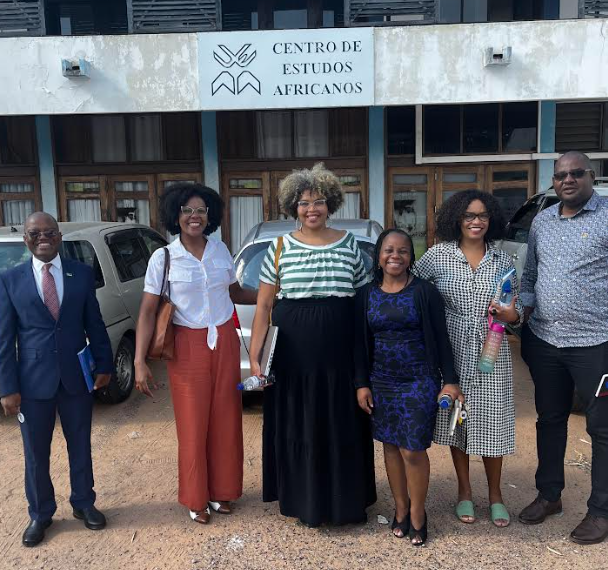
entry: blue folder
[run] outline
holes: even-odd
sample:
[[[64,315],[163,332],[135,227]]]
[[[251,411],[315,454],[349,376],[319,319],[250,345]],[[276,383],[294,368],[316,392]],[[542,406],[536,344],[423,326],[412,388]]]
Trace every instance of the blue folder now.
[[[94,373],[96,366],[90,347],[91,346],[87,344],[82,350],[77,353],[85,381],[87,385],[89,393],[93,392],[94,386]]]

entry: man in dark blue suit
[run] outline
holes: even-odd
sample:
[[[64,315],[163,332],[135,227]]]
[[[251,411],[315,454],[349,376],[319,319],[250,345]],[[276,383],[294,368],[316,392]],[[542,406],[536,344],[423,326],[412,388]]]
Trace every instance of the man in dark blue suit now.
[[[95,390],[108,385],[113,365],[111,346],[96,298],[93,272],[87,265],[62,258],[58,253],[62,238],[56,220],[48,214],[39,211],[26,219],[24,240],[34,259],[0,275],[0,401],[6,415],[17,415],[21,427],[25,458],[25,486],[31,520],[23,535],[24,546],[34,546],[41,542],[56,510],[54,491],[49,472],[51,440],[58,411],[69,454],[71,493],[70,500],[75,518],[83,520],[86,527],[95,530],[105,528],[105,516],[94,507],[95,498],[90,441],[93,398],[86,385],[77,354],[89,342],[96,365]]]

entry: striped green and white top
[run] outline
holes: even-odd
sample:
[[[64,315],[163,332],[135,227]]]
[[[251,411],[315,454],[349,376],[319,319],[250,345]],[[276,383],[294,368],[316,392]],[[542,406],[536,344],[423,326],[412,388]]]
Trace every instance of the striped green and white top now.
[[[345,236],[333,243],[321,246],[315,246],[302,243],[288,234],[284,235],[283,247],[279,260],[280,290],[277,297],[291,299],[335,297],[350,297],[355,295],[355,289],[365,285],[369,280],[357,242],[353,235],[347,231]],[[274,262],[278,238],[275,238],[269,247],[261,265],[260,279],[263,283],[274,285],[276,281]]]

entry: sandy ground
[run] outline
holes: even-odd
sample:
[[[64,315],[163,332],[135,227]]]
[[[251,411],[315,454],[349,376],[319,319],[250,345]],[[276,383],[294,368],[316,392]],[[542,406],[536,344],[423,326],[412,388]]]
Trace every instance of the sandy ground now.
[[[483,469],[480,458],[472,458],[472,475],[478,519],[474,525],[463,525],[453,514],[456,486],[448,449],[434,445],[430,451],[432,470],[428,507],[430,540],[424,548],[413,548],[407,541],[393,538],[387,525],[378,523],[378,514],[391,520],[393,508],[379,445],[376,449],[378,502],[369,509],[367,525],[310,529],[280,515],[277,504],[261,503],[261,437],[262,421],[259,397],[249,401],[244,417],[245,455],[244,493],[232,516],[215,515],[207,527],[191,522],[185,509],[177,503],[176,435],[170,398],[163,366],[153,368],[161,385],[153,400],[136,393],[125,403],[115,407],[95,406],[93,442],[97,505],[108,516],[108,527],[105,531],[91,532],[72,517],[69,502],[69,481],[65,443],[60,428],[55,431],[52,458],[52,472],[59,509],[42,545],[28,550],[21,545],[21,534],[28,521],[23,485],[23,454],[17,419],[0,418],[0,569],[37,569],[54,570],[87,569],[171,570],[276,568],[281,569],[438,568],[569,569],[599,570],[608,568],[608,543],[584,548],[569,542],[568,534],[584,516],[590,485],[589,465],[591,450],[583,416],[571,416],[564,499],[565,515],[530,528],[516,522],[516,514],[534,498],[535,441],[533,393],[528,371],[519,358],[519,346],[514,342],[517,415],[517,454],[506,459],[503,474],[505,500],[514,520],[508,529],[497,529],[490,523]]]

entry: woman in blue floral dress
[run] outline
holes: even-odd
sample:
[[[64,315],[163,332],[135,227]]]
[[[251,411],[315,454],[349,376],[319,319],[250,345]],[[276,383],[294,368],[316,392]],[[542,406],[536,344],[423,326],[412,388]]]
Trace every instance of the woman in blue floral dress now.
[[[356,370],[355,381],[359,406],[372,416],[373,437],[384,444],[385,463],[390,486],[395,500],[395,513],[392,529],[395,536],[401,538],[408,534],[413,545],[423,545],[427,536],[427,521],[425,506],[430,470],[429,459],[426,450],[431,446],[437,411],[437,398],[447,392],[453,399],[462,398],[455,373],[451,347],[446,327],[443,300],[432,284],[414,277],[410,272],[414,259],[413,245],[410,236],[401,230],[394,229],[383,232],[377,241],[374,262],[374,281],[357,293],[358,340],[356,350]]]

